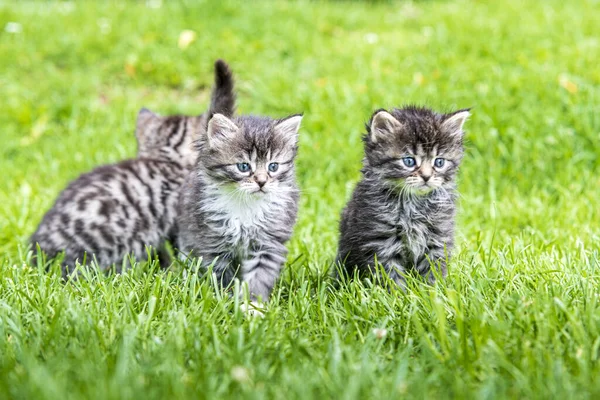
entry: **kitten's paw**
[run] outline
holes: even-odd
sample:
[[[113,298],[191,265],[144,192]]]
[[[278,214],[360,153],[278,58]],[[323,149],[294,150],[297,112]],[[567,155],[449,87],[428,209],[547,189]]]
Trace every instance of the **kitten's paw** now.
[[[264,304],[257,302],[251,301],[253,302],[248,303],[244,303],[240,305],[240,310],[246,315],[250,317],[264,317],[265,308]]]

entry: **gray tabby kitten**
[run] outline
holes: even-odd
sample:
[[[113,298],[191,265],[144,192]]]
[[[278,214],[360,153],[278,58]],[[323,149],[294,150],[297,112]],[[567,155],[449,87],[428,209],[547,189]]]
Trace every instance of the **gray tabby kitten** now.
[[[297,153],[297,138],[302,116],[294,115],[276,121],[267,117],[241,116],[232,120],[221,114],[215,114],[208,124],[207,134],[198,141],[199,158],[195,170],[188,178],[182,188],[180,204],[178,247],[182,254],[202,258],[202,265],[207,266],[213,264],[213,270],[225,288],[237,277],[247,284],[251,300],[267,300],[285,262],[287,251],[285,244],[290,237],[296,220],[299,192],[296,182],[294,161]]]
[[[454,226],[456,191],[455,177],[463,155],[463,125],[469,115],[468,109],[448,114],[439,114],[425,108],[407,107],[390,111],[380,110],[373,114],[364,137],[365,155],[363,162],[362,177],[342,215],[340,226],[340,237],[337,261],[345,265],[345,272],[351,276],[356,268],[361,273],[375,273],[375,259],[396,283],[403,287],[405,274],[416,272],[433,283],[432,266],[439,269],[441,276],[445,277],[447,273],[446,262],[454,243]]]
[[[94,257],[102,269],[117,262],[117,269],[125,256],[132,255],[137,259],[147,258],[145,245],[159,248],[174,234],[180,186],[196,161],[197,153],[191,144],[206,128],[208,116],[159,116],[144,108],[138,114],[135,132],[138,144],[137,158],[99,167],[73,181],[59,196],[54,206],[47,212],[30,241],[34,247],[36,243],[51,259],[64,251],[63,273],[68,274],[73,268],[77,260],[82,264],[87,253],[88,262]],[[228,65],[219,59],[215,64],[215,81],[209,115],[219,112],[231,115],[235,107],[235,96],[233,92],[233,78]]]

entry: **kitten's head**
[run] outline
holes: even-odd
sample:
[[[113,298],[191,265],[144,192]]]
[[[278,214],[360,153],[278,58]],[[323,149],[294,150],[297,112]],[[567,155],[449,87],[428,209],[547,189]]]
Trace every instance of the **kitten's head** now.
[[[470,114],[468,110],[461,110],[447,114],[439,114],[425,108],[408,107],[400,109],[394,109],[390,111],[379,110],[374,113],[367,127],[367,133],[364,138],[365,146],[364,173],[382,180],[393,187],[416,194],[426,194],[434,190],[452,185],[463,154],[463,125]]]
[[[160,116],[144,108],[139,111],[136,126],[136,137],[138,144],[138,158],[148,158],[162,160],[175,161],[185,165],[193,165],[196,157],[196,153],[193,148],[192,143],[195,139],[196,123],[199,118],[178,115],[168,116]]]
[[[302,115],[293,115],[283,119],[275,120],[266,117],[242,116],[230,119],[221,114],[215,114],[209,121],[206,135],[198,141],[198,149],[200,153],[198,160],[199,166],[216,185],[230,189],[234,192],[246,196],[261,196],[267,193],[275,193],[287,190],[291,186],[295,185],[294,160],[297,153],[298,132],[302,118]]]

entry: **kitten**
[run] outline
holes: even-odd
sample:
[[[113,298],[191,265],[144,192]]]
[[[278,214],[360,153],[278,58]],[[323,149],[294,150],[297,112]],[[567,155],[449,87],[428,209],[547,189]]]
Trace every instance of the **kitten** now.
[[[180,186],[195,163],[197,153],[192,143],[206,128],[208,116],[218,112],[231,115],[235,107],[235,96],[233,92],[233,76],[227,64],[219,59],[215,64],[215,83],[208,115],[193,116],[159,116],[146,109],[139,111],[135,132],[138,144],[137,158],[99,167],[73,181],[59,196],[54,206],[47,212],[29,242],[35,247],[36,242],[51,259],[64,251],[63,274],[68,274],[73,268],[77,260],[82,264],[86,255],[88,263],[94,256],[102,269],[114,263],[121,264],[125,256],[132,255],[137,259],[147,258],[145,246],[159,248],[174,232]]]
[[[448,114],[439,114],[425,108],[408,107],[391,111],[379,110],[373,114],[364,137],[365,155],[363,162],[362,177],[342,215],[340,226],[340,237],[337,261],[345,266],[345,272],[351,275],[356,268],[361,273],[375,273],[375,260],[398,285],[404,287],[404,276],[408,273],[416,272],[433,283],[435,278],[430,267],[438,268],[442,278],[447,274],[446,260],[449,256],[453,246],[456,188],[455,178],[463,155],[463,125],[469,115],[469,110],[461,110]]]
[[[242,116],[232,119],[217,113],[209,122],[207,132],[198,142],[199,159],[195,170],[184,183],[180,200],[178,246],[183,255],[202,257],[203,266],[213,265],[213,270],[225,288],[236,277],[247,283],[251,301],[267,300],[285,262],[287,250],[284,244],[289,240],[296,220],[299,192],[296,182],[294,161],[297,153],[297,138],[302,116],[294,115],[276,121],[266,117]]]

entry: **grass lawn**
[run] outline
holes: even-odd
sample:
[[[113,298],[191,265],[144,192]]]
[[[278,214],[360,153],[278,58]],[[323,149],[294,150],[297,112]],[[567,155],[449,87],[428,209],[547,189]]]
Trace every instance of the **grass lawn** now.
[[[600,397],[600,127],[600,3],[596,1],[427,1],[390,3],[328,2],[151,2],[0,2],[0,177],[0,399],[261,398],[501,398],[505,397],[590,399]],[[305,112],[297,174],[304,194],[285,272],[263,319],[246,319],[235,301],[214,290],[209,278],[184,273],[181,267],[163,272],[151,263],[142,263],[123,275],[97,276],[64,285],[57,271],[48,274],[28,263],[23,245],[61,189],[81,172],[135,155],[134,123],[137,110],[144,106],[160,113],[201,113],[207,108],[214,59],[227,59],[236,74],[240,112],[276,116]],[[457,246],[447,281],[430,288],[412,280],[407,292],[389,293],[365,282],[334,290],[326,272],[336,252],[338,216],[359,177],[364,124],[375,108],[420,103],[442,111],[473,106],[472,118],[467,123],[467,153],[461,170]],[[193,30],[196,40],[178,45],[181,32]]]

